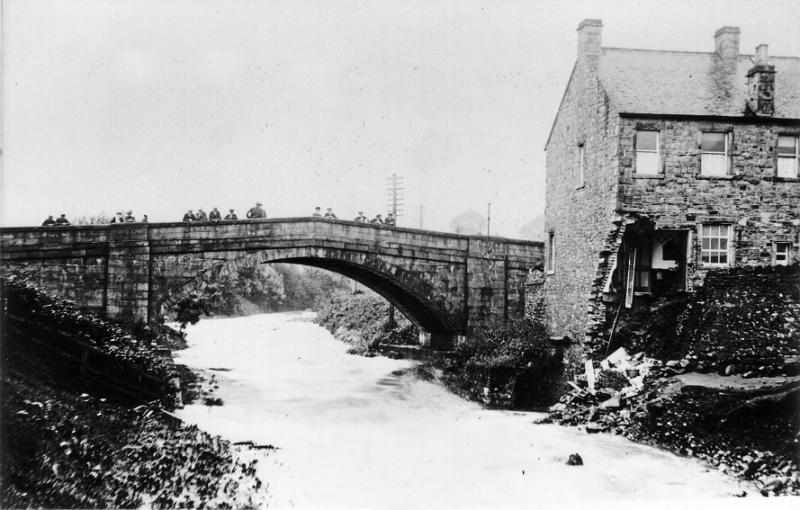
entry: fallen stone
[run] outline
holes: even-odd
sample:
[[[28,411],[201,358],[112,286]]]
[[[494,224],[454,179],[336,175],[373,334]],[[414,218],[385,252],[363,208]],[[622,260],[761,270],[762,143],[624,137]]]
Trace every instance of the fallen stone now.
[[[735,365],[731,364],[727,366],[726,366],[724,370],[724,375],[729,376],[734,374],[736,369]]]
[[[675,360],[670,360],[666,362],[665,366],[669,368],[675,368],[679,366],[680,365],[679,361]]]
[[[563,403],[557,403],[553,405],[549,408],[550,413],[551,412],[562,412],[566,409],[566,405]]]
[[[619,394],[612,396],[608,399],[604,401],[599,405],[599,409],[604,409],[615,410],[621,408],[621,400]]]
[[[566,463],[568,465],[583,465],[583,461],[581,456],[577,453],[575,453],[570,455]]]
[[[601,432],[605,430],[605,426],[601,424],[592,422],[593,423],[587,423],[586,428],[587,433],[597,433]]]

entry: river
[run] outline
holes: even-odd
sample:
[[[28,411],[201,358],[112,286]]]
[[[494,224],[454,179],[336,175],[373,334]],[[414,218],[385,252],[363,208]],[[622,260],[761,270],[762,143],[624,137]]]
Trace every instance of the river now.
[[[610,435],[589,435],[577,428],[532,424],[538,413],[485,410],[477,404],[459,398],[433,382],[421,380],[408,370],[415,362],[347,355],[348,346],[334,339],[330,333],[311,322],[313,314],[269,314],[239,318],[203,320],[188,329],[189,348],[176,354],[177,362],[202,370],[216,369],[222,406],[189,405],[178,412],[180,417],[226,439],[276,445],[279,449],[265,453],[259,464],[259,475],[268,485],[270,506],[306,508],[516,508],[536,506],[580,506],[584,503],[626,500],[669,500],[677,498],[708,498],[741,493],[743,487],[733,480],[694,461]],[[584,466],[569,466],[564,463],[571,453],[580,453]]]

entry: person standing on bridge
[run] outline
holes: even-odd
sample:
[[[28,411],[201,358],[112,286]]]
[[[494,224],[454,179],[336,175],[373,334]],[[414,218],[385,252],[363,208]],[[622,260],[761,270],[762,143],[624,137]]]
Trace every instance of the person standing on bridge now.
[[[312,217],[318,217],[316,218],[322,217],[321,210],[321,208],[319,207],[315,207],[315,210],[313,214],[312,213]]]
[[[195,216],[192,209],[189,209],[185,215],[183,217],[183,221],[186,222],[191,222],[195,221]]]
[[[375,218],[374,218],[369,222],[372,224],[384,224],[381,214],[377,214]]]
[[[143,214],[141,222],[144,223],[148,223],[148,216],[147,214]]]
[[[52,226],[56,225],[56,221],[54,220],[53,215],[48,215],[47,220],[46,218],[42,224],[42,226]]]
[[[396,224],[396,220],[393,214],[394,213],[389,212],[384,222],[384,225],[391,226],[395,226]]]
[[[238,216],[235,213],[233,208],[229,209],[229,213],[226,215],[224,219],[229,221],[238,220]]]
[[[337,219],[337,216],[332,212],[332,208],[327,208],[327,210],[324,216],[324,219]]]
[[[267,216],[266,212],[262,207],[263,204],[261,202],[257,202],[255,206],[250,209],[246,214],[247,218],[254,219],[266,218]]]
[[[213,222],[217,222],[221,220],[222,218],[220,212],[219,212],[217,207],[213,207],[212,211],[209,214],[208,219]]]
[[[55,220],[55,224],[58,226],[65,226],[72,225],[63,213]]]
[[[128,223],[132,223],[136,221],[136,220],[132,213],[132,210],[128,210],[126,215],[124,218],[124,222]]]
[[[354,220],[355,222],[359,222],[366,223],[368,220],[366,216],[364,215],[363,211],[360,211],[359,210],[358,215]]]
[[[207,215],[204,210],[200,208],[197,213],[195,217],[195,221],[207,221],[208,219]]]

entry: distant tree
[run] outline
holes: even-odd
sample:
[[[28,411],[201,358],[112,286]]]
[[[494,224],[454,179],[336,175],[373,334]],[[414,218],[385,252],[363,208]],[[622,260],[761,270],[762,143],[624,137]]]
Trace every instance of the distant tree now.
[[[544,241],[545,237],[544,231],[545,229],[545,220],[544,215],[538,215],[538,216],[522,225],[518,231],[520,238],[523,239],[538,241]]]
[[[457,215],[450,220],[449,225],[451,231],[457,233],[471,235],[486,233],[486,219],[478,212],[471,209]]]

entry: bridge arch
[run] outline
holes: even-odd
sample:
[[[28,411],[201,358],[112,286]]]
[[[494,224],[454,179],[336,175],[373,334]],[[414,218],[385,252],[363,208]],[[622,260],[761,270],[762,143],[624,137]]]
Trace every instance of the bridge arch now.
[[[305,246],[301,247],[262,250],[255,252],[226,253],[224,259],[217,256],[204,259],[203,267],[194,277],[176,276],[155,283],[157,289],[151,303],[151,318],[159,317],[182,298],[216,276],[233,273],[242,267],[254,264],[271,263],[289,263],[324,269],[347,277],[373,290],[394,305],[422,331],[436,341],[451,340],[465,331],[463,310],[456,309],[446,294],[437,291],[437,287],[442,287],[442,271],[437,272],[435,282],[421,278],[418,273],[406,269],[378,255],[350,250]],[[450,276],[454,281],[459,276],[453,272]]]

